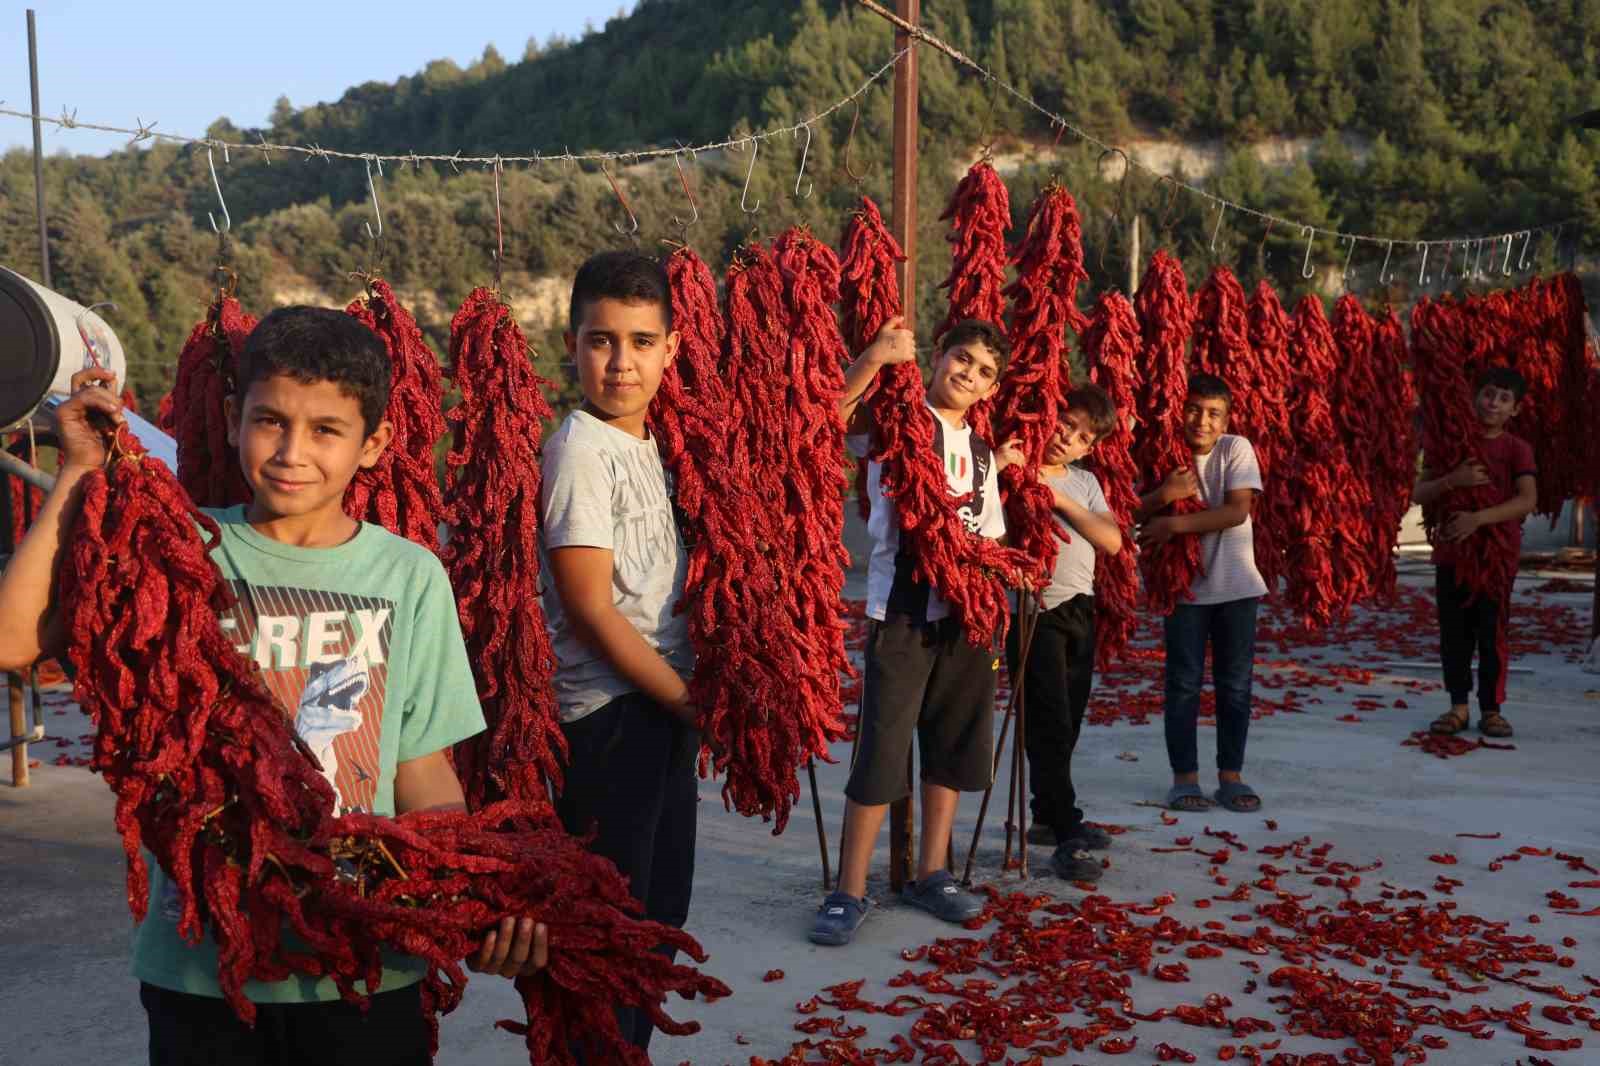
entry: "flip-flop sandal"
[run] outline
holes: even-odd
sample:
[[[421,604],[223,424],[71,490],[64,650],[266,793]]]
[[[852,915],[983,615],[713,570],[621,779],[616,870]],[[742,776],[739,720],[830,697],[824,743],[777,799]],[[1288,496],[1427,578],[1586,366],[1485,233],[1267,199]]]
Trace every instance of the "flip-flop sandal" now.
[[[1431,723],[1429,728],[1431,732],[1437,735],[1454,735],[1468,728],[1470,724],[1470,712],[1451,710],[1440,715]]]
[[[1170,810],[1182,812],[1195,812],[1209,809],[1213,804],[1204,794],[1198,784],[1175,784],[1169,791],[1166,797],[1166,805]]]
[[[1514,732],[1509,722],[1500,713],[1492,713],[1481,716],[1479,730],[1483,735],[1494,738],[1508,738],[1513,736]]]
[[[1242,781],[1233,781],[1229,780],[1220,782],[1214,796],[1215,801],[1226,809],[1238,813],[1250,813],[1261,810],[1261,800],[1257,793]],[[1255,800],[1253,804],[1249,803],[1250,800]]]

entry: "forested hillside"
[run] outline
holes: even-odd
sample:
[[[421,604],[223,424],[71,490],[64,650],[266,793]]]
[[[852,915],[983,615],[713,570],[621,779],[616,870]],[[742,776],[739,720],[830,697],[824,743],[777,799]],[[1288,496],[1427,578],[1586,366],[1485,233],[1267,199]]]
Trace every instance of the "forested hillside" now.
[[[1110,140],[1221,141],[1226,154],[1207,184],[1225,196],[1314,225],[1403,236],[1495,232],[1574,214],[1580,244],[1600,234],[1600,135],[1572,131],[1566,119],[1600,102],[1593,70],[1600,55],[1600,0],[980,0],[966,4],[924,0],[929,27],[1053,110]],[[854,3],[813,0],[647,0],[580,41],[535,45],[515,64],[491,52],[466,70],[444,60],[398,82],[357,85],[337,101],[298,109],[283,101],[266,128],[242,130],[219,118],[211,135],[391,153],[542,154],[694,143],[788,123],[847,94],[893,53],[890,29]],[[203,150],[139,145],[106,158],[53,156],[47,163],[56,287],[86,302],[111,299],[145,400],[164,392],[178,346],[205,303],[217,249],[205,217],[214,206]],[[1249,279],[1264,267],[1287,291],[1303,285],[1304,236],[1227,217],[1212,252],[1213,211],[1165,190],[1138,173],[1124,184],[1100,180],[1096,152],[1064,138],[1055,154],[1048,126],[939,54],[923,53],[923,322],[930,321],[946,254],[936,219],[953,184],[987,133],[1009,154],[1033,146],[1039,162],[1008,172],[1019,220],[1039,186],[1056,173],[1080,199],[1095,286],[1127,278],[1126,240],[1107,238],[1111,211],[1141,212],[1196,276],[1220,259]],[[346,300],[356,289],[347,274],[373,261],[361,224],[371,218],[363,166],[352,161],[308,162],[237,151],[220,174],[234,221],[232,261],[246,305],[260,311],[280,299]],[[380,187],[386,236],[382,267],[440,342],[451,310],[472,286],[492,277],[492,179],[484,168],[388,168]],[[712,260],[755,230],[766,236],[797,220],[835,235],[858,192],[837,167],[851,114],[848,108],[818,129],[810,150],[811,200],[792,196],[803,139],[769,141],[757,158],[749,196],[762,210],[748,217],[738,207],[748,154],[703,155],[689,166],[703,220],[688,236]],[[621,210],[598,167],[544,162],[503,175],[508,291],[530,318],[560,302],[561,277],[592,250],[616,244]],[[0,159],[0,262],[36,276],[29,157],[17,150]],[[688,212],[669,161],[618,167],[617,174],[639,219],[641,247],[678,235],[669,219]],[[865,97],[852,156],[870,194],[887,199],[890,104],[887,80]],[[1319,148],[1294,166],[1266,166],[1250,148],[1273,137],[1315,137]],[[1376,297],[1408,298],[1404,285],[1379,295],[1370,249],[1360,249],[1354,285]],[[554,371],[556,337],[536,330],[547,374]],[[1338,266],[1345,250],[1323,240],[1313,258]],[[1405,250],[1399,282],[1416,282],[1415,253]]]

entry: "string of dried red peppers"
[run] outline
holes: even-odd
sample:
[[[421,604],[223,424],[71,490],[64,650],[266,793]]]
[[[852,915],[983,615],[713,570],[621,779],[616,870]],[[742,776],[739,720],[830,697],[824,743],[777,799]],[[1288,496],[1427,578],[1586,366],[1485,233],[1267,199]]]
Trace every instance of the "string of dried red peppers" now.
[[[229,442],[224,400],[234,393],[238,354],[256,322],[232,296],[221,296],[209,307],[205,320],[195,326],[179,354],[175,380],[170,397],[170,418],[161,419],[161,428],[172,435],[176,444],[179,482],[199,506],[221,508],[247,502],[253,497],[242,471],[236,449]]]
[[[353,518],[378,524],[431,550],[439,549],[439,528],[444,516],[442,496],[435,470],[435,449],[445,432],[441,367],[409,311],[399,302],[386,280],[375,277],[368,279],[366,294],[349,305],[346,312],[373,330],[382,339],[392,361],[391,391],[385,417],[393,429],[393,439],[372,468],[359,470],[346,492],[345,511]]]
[[[986,157],[973,164],[958,184],[940,220],[951,222],[947,239],[952,246],[951,272],[940,286],[949,293],[947,314],[935,333],[938,338],[959,321],[971,319],[1002,326],[1006,307],[1007,232],[1011,225],[1009,190]],[[978,435],[992,444],[1000,443],[993,435],[991,420],[995,397],[975,404],[966,417]]]
[[[534,371],[530,349],[511,311],[492,288],[473,289],[451,321],[449,377],[462,398],[445,416],[454,430],[447,457],[443,508],[452,530],[441,554],[454,590],[460,622],[486,722],[485,731],[455,747],[456,771],[474,810],[502,797],[539,805],[560,787],[567,748],[552,690],[555,661],[540,603],[540,558],[538,538],[543,423],[553,416],[545,394],[551,385]]]
[[[551,964],[543,974],[519,981],[527,1022],[502,1024],[526,1035],[531,1063],[572,1064],[579,1044],[603,1060],[645,1066],[648,1058],[624,1039],[614,1017],[617,1004],[639,1007],[667,1032],[693,1032],[661,1013],[665,994],[721,996],[727,986],[659,953],[659,944],[705,959],[691,936],[635,917],[639,909],[614,866],[562,831],[545,808],[510,801],[475,812],[423,812],[388,818],[359,814],[334,817],[332,790],[250,661],[236,652],[217,619],[231,597],[208,552],[220,531],[188,498],[173,475],[120,429],[108,467],[84,479],[82,503],[57,580],[79,704],[96,723],[92,766],[116,793],[116,823],[128,859],[127,898],[135,919],[144,919],[150,889],[142,849],[149,849],[176,887],[180,934],[194,942],[207,935],[218,945],[220,983],[227,1002],[248,1023],[256,1014],[243,989],[247,980],[279,981],[296,974],[334,979],[345,999],[358,1003],[379,985],[385,948],[416,956],[427,965],[421,997],[437,1049],[437,1014],[458,1006],[467,980],[461,964],[504,915],[532,915],[550,928]],[[291,948],[281,938],[287,929],[304,942]]]

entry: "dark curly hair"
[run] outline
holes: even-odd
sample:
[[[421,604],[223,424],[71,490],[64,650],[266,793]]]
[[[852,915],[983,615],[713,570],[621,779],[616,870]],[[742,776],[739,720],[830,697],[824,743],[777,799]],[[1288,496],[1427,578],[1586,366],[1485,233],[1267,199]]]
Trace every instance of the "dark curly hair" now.
[[[247,338],[239,355],[235,392],[241,404],[252,383],[282,374],[306,384],[329,380],[359,402],[366,434],[374,433],[384,417],[390,395],[392,363],[381,339],[372,330],[344,312],[327,308],[299,305],[277,308],[263,318]]]

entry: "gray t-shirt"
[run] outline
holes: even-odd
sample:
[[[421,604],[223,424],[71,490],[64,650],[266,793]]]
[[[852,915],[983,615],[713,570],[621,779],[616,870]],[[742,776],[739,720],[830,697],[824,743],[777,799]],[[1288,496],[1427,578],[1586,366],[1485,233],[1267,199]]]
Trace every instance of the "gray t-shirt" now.
[[[1056,510],[1054,517],[1068,532],[1071,538],[1070,543],[1060,544],[1052,580],[1042,594],[1044,609],[1051,609],[1079,595],[1093,595],[1096,550],[1085,537],[1072,529],[1065,516]],[[1111,518],[1110,510],[1097,478],[1087,470],[1072,465],[1061,476],[1046,477],[1045,483],[1095,515]]]
[[[1253,520],[1248,517],[1241,525],[1201,535],[1201,557],[1205,572],[1192,583],[1189,602],[1207,605],[1265,596],[1267,589],[1254,558]],[[1229,491],[1252,489],[1259,493],[1263,487],[1260,470],[1252,445],[1242,436],[1223,434],[1208,455],[1197,457],[1195,465],[1203,501],[1208,509],[1224,505]]]
[[[678,671],[687,675],[694,665],[685,616],[673,613],[685,582],[688,557],[676,520],[667,478],[655,439],[638,439],[581,411],[574,411],[544,445],[541,501],[543,561],[548,571],[550,549],[584,546],[609,549],[613,554],[613,603],[650,645]],[[543,591],[544,610],[558,664],[554,684],[562,721],[576,721],[635,688],[608,661],[577,639],[551,581]]]

